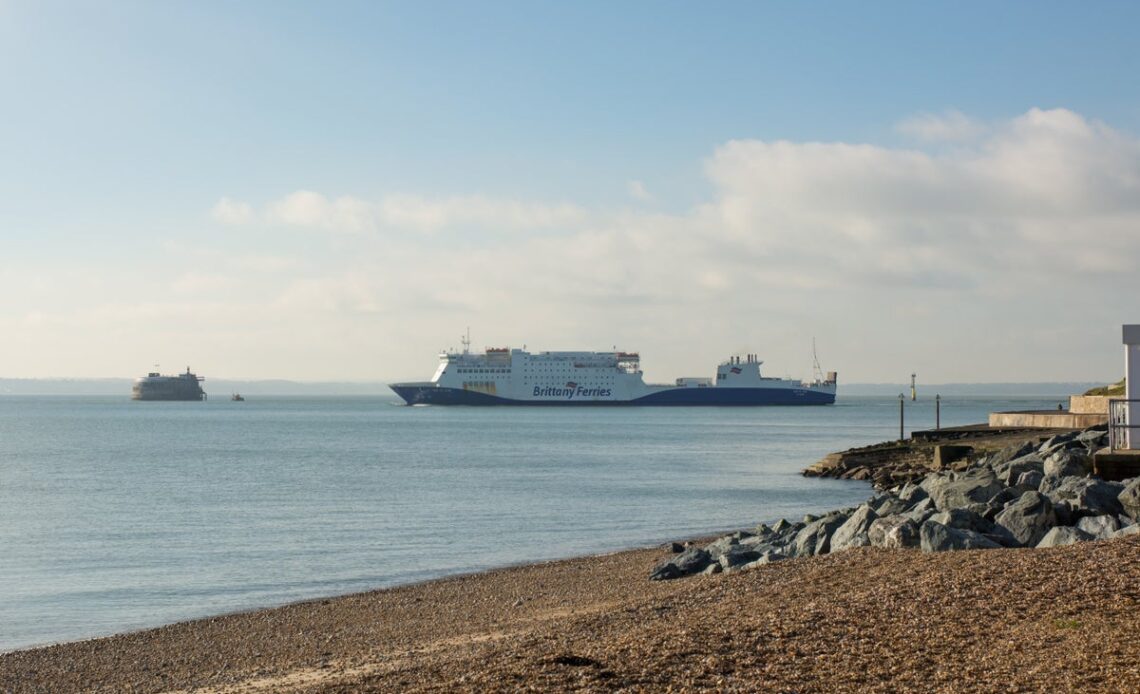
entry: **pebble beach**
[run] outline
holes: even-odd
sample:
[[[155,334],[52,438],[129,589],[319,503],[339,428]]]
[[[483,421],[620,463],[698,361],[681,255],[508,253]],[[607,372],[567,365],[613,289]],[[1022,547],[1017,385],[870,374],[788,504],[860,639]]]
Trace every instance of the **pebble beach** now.
[[[177,624],[145,631],[0,655],[0,690],[7,692],[122,692],[671,691],[892,692],[1088,691],[1129,692],[1140,690],[1140,648],[1135,613],[1140,604],[1140,536],[1050,548],[935,553],[867,547],[831,555],[792,559],[747,571],[662,582],[648,582],[647,573],[669,553],[664,547],[510,568],[386,590]]]

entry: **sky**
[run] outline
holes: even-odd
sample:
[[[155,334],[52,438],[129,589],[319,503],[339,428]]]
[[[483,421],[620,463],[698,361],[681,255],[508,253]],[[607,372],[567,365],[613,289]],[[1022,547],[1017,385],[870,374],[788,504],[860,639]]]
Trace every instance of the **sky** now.
[[[1138,3],[968,2],[619,2],[72,2],[0,0],[0,378],[123,376],[186,368],[217,378],[374,381],[429,378],[441,349],[456,347],[469,327],[473,347],[640,351],[648,380],[707,375],[730,353],[759,353],[769,376],[810,376],[813,338],[823,367],[848,382],[929,382],[1115,381],[1123,372],[1120,325],[1140,322],[1140,55]]]

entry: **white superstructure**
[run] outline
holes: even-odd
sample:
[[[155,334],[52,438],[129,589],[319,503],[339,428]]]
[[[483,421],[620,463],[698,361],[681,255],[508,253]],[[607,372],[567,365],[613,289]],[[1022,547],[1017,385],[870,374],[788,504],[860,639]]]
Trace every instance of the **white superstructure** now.
[[[438,368],[429,382],[395,384],[390,386],[410,404],[659,404],[663,405],[804,404],[826,404],[834,401],[836,380],[834,372],[813,382],[763,377],[760,371],[761,361],[753,354],[730,358],[718,366],[714,377],[683,377],[668,385],[653,385],[644,383],[638,352],[547,351],[532,353],[522,349],[489,348],[482,354],[470,353],[465,340],[463,352],[446,351],[440,354]]]

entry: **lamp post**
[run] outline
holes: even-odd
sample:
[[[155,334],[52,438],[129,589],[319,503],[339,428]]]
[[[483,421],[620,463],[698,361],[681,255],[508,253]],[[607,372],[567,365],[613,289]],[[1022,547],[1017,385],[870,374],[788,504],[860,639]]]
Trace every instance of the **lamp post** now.
[[[900,421],[899,425],[900,427],[899,432],[900,430],[899,440],[901,441],[905,440],[904,429],[904,409],[905,397],[901,392],[899,395],[899,417]]]
[[[940,430],[940,395],[936,394],[935,400],[936,404],[936,430]]]

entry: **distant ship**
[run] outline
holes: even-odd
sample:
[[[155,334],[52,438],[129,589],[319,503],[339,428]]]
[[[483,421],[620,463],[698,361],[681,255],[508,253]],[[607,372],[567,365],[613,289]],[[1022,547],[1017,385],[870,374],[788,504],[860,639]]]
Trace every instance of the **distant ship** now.
[[[144,401],[200,401],[206,399],[206,395],[200,384],[205,379],[192,373],[188,366],[186,372],[175,376],[163,375],[157,372],[151,372],[145,377],[136,379],[132,389],[132,399]]]
[[[521,349],[489,348],[482,354],[470,353],[468,339],[463,340],[463,352],[445,351],[439,355],[440,363],[431,381],[390,384],[391,388],[409,405],[592,405],[691,406],[823,405],[835,403],[837,374],[830,371],[824,379],[816,364],[817,377],[811,381],[765,377],[760,374],[761,361],[753,354],[732,357],[718,365],[715,377],[679,377],[674,384],[653,385],[644,382],[638,353],[616,352],[559,351],[531,353]]]

